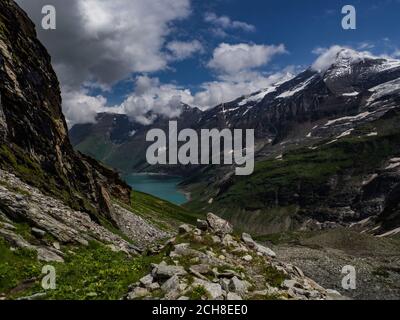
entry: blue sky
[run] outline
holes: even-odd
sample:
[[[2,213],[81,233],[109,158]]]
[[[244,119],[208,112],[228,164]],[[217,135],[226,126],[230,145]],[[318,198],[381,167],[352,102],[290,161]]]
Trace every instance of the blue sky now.
[[[182,39],[189,39],[195,35],[202,39],[207,47],[205,54],[174,65],[176,72],[162,72],[157,75],[164,81],[176,81],[181,84],[195,87],[201,83],[207,81],[213,76],[204,66],[210,57],[213,49],[222,41],[233,44],[240,42],[262,44],[285,44],[289,53],[275,58],[264,70],[273,70],[289,65],[309,65],[316,59],[311,53],[315,47],[328,47],[334,44],[346,45],[361,49],[361,44],[368,44],[376,46],[367,48],[370,52],[392,54],[399,42],[398,32],[400,25],[400,1],[379,1],[373,0],[351,1],[357,10],[357,29],[345,31],[341,26],[342,13],[340,9],[350,1],[292,0],[270,0],[266,1],[258,0],[221,0],[219,1],[195,1],[193,18],[183,22],[178,26],[186,31],[181,31]],[[225,15],[234,20],[243,21],[256,26],[256,32],[245,32],[238,30],[230,30],[226,38],[222,38],[210,36],[209,26],[204,23],[202,12],[215,12],[220,15]]]
[[[399,28],[400,0],[354,0],[350,1],[316,0],[212,0],[69,0],[17,0],[38,25],[39,36],[49,50],[62,85],[64,105],[64,112],[71,123],[93,122],[96,112],[110,109],[126,113],[137,120],[148,121],[142,117],[149,110],[173,116],[179,101],[206,108],[242,95],[256,91],[285,76],[287,72],[296,72],[312,64],[324,50],[334,45],[344,46],[378,55],[400,57]],[[45,4],[53,4],[57,10],[57,30],[48,31],[40,29],[40,7]],[[352,4],[357,11],[357,30],[344,30],[341,25],[343,5]]]

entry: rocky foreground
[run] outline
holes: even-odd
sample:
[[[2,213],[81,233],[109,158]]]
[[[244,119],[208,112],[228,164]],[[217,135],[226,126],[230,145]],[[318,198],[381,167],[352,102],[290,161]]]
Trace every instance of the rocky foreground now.
[[[178,234],[170,239],[172,232],[161,231],[156,226],[128,210],[114,203],[115,214],[125,236],[121,236],[91,220],[88,214],[71,209],[60,201],[44,194],[36,188],[30,186],[8,172],[0,170],[0,240],[3,240],[3,250],[10,251],[6,258],[18,256],[26,252],[32,252],[39,262],[30,259],[23,261],[20,267],[24,270],[31,265],[37,265],[30,274],[30,278],[13,279],[7,266],[12,261],[5,261],[5,276],[11,277],[15,283],[0,298],[11,297],[26,299],[44,299],[74,297],[86,299],[108,297],[103,289],[98,288],[99,279],[91,276],[93,272],[102,278],[99,285],[108,289],[112,282],[118,282],[118,288],[111,297],[132,300],[141,299],[196,300],[202,299],[219,300],[249,300],[292,299],[301,300],[340,299],[344,298],[337,292],[325,289],[312,280],[306,277],[300,269],[292,265],[280,262],[274,251],[255,242],[250,235],[244,233],[240,237],[234,234],[232,225],[211,213],[207,214],[207,220],[197,220],[197,227],[186,224],[180,226]],[[52,263],[60,273],[61,286],[56,293],[43,292],[40,286],[40,267],[44,263]],[[82,273],[79,278],[82,283],[70,278],[75,272]],[[115,256],[116,262],[106,258],[119,251],[122,256]],[[31,290],[24,291],[27,281],[33,286]],[[69,288],[82,294],[70,296]],[[29,231],[21,229],[21,221],[25,222]],[[99,265],[92,271],[90,259]],[[90,288],[87,293],[84,285],[90,283]],[[131,277],[136,283],[126,282]],[[93,249],[93,243],[97,243],[97,249]],[[102,260],[98,261],[99,253]],[[20,296],[26,292],[27,296]]]
[[[14,175],[6,171],[0,170],[0,239],[4,238],[13,248],[28,249],[37,253],[39,261],[54,262],[63,262],[64,252],[59,248],[68,245],[88,246],[89,242],[96,241],[108,246],[114,251],[122,251],[129,255],[136,255],[154,241],[165,239],[168,235],[143,219],[115,203],[112,204],[117,225],[129,241],[92,220],[87,213],[74,210],[64,204],[59,200],[44,194],[38,189],[27,184]],[[27,239],[17,232],[16,222],[25,222],[29,224],[33,238]],[[49,237],[53,241],[46,241]]]
[[[179,235],[171,239],[164,245],[151,249],[150,254],[163,254],[162,263],[152,265],[148,275],[144,276],[140,281],[130,286],[130,292],[124,297],[128,300],[146,299],[179,300],[201,299],[206,300],[268,300],[272,299],[323,300],[344,299],[337,291],[325,289],[312,280],[306,277],[300,269],[290,264],[285,264],[276,259],[276,254],[270,249],[255,242],[250,235],[243,233],[241,237],[234,235],[232,226],[226,221],[210,213],[206,221],[198,220],[197,228],[187,225],[182,225],[179,229]]]

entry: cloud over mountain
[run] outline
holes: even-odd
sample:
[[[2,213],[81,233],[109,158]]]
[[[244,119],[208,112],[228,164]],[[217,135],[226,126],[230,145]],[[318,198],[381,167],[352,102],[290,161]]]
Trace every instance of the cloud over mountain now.
[[[286,53],[285,45],[281,44],[276,46],[274,45],[261,45],[241,43],[232,45],[225,43],[221,43],[214,51],[213,56],[207,66],[220,73],[231,74],[260,67],[265,65],[270,62],[275,55]]]

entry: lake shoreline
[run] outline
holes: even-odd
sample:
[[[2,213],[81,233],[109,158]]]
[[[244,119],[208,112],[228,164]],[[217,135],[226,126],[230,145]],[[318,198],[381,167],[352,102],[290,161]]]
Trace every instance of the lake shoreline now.
[[[184,190],[179,187],[184,178],[180,176],[172,175],[168,174],[148,173],[132,173],[123,175],[123,179],[135,190],[149,194],[156,197],[170,202],[176,205],[182,206],[191,200],[191,193]]]

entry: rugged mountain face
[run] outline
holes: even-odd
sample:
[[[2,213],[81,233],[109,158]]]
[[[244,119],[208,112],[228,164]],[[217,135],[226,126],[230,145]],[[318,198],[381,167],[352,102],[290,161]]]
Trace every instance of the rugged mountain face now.
[[[258,233],[268,233],[301,228],[324,228],[342,224],[347,225],[373,218],[372,229],[379,225],[375,232],[389,231],[399,226],[397,193],[398,185],[399,128],[397,124],[400,93],[400,61],[370,56],[347,49],[338,52],[335,61],[323,70],[308,69],[296,76],[287,75],[287,79],[268,88],[204,112],[197,112],[184,122],[185,126],[199,130],[203,128],[256,129],[256,171],[251,177],[234,177],[232,167],[204,167],[190,168],[190,175],[182,186],[192,191],[193,200],[188,206],[201,211],[214,210],[242,227]],[[112,116],[101,115],[97,124],[73,128],[71,134],[78,149],[88,153],[95,132],[107,133],[106,144],[98,141],[97,149],[104,151],[103,159],[107,159],[108,150],[123,149],[126,156],[132,148],[140,154],[145,154],[146,146],[138,143],[144,140],[144,134],[137,136],[134,144],[111,140],[119,126],[117,121],[111,124],[103,120]],[[171,168],[149,168],[134,164],[131,168],[136,171],[167,171]],[[176,167],[174,172],[188,174],[182,168]],[[108,163],[116,168],[121,167],[116,161]],[[131,122],[121,116],[126,124]],[[129,136],[127,128],[123,136]],[[368,222],[362,228],[368,228]]]
[[[13,172],[24,181],[36,186],[47,194],[57,197],[75,209],[87,211],[96,219],[103,217],[112,221],[112,209],[109,202],[110,195],[129,204],[130,188],[118,179],[118,175],[102,166],[96,162],[76,153],[69,142],[67,126],[61,110],[61,101],[59,83],[51,65],[50,56],[37,39],[34,26],[25,13],[12,0],[5,0],[0,3],[0,160],[0,168]]]
[[[336,61],[324,72],[308,70],[286,83],[268,90],[266,95],[259,93],[238,100],[210,111],[213,115],[206,119],[222,118],[231,113],[226,123],[235,127],[256,127],[259,136],[258,161],[255,173],[249,177],[236,177],[228,170],[221,170],[218,176],[208,169],[201,173],[208,186],[201,183],[201,176],[193,177],[186,182],[195,195],[199,190],[202,195],[189,204],[196,208],[213,209],[235,222],[251,228],[254,232],[269,233],[302,228],[330,228],[340,225],[358,227],[377,233],[397,232],[399,213],[397,191],[399,180],[398,159],[399,151],[399,87],[400,61],[360,56],[356,52],[338,52]]]

